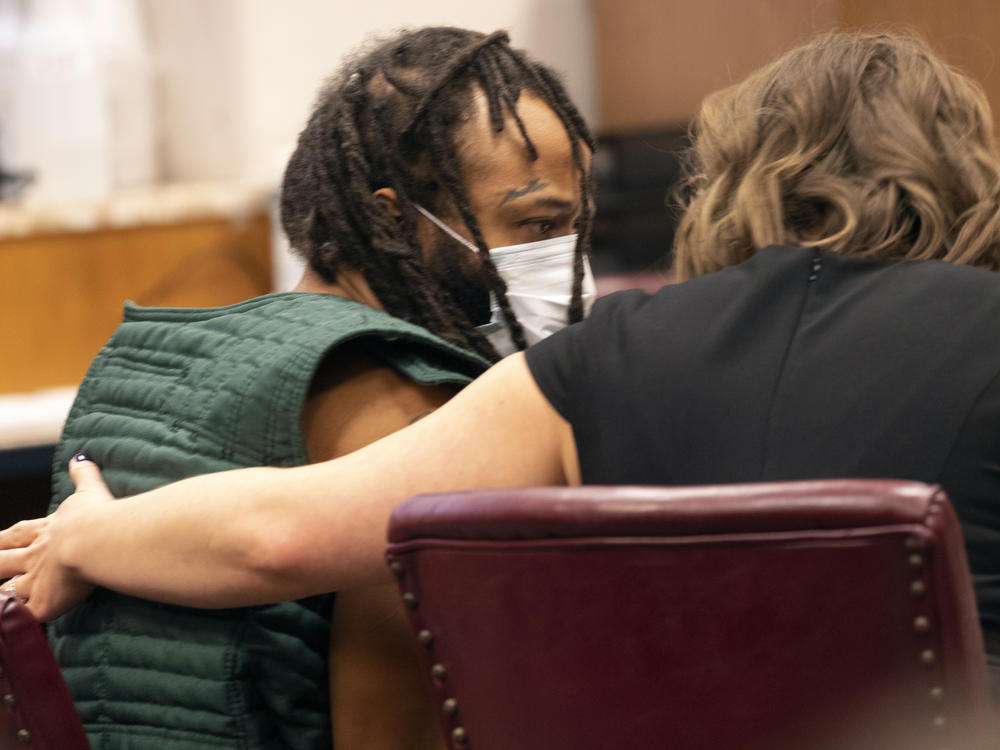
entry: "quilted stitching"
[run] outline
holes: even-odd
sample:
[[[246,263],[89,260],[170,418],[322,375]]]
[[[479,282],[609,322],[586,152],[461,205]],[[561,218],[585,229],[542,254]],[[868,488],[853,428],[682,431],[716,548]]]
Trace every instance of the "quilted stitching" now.
[[[297,465],[308,461],[300,424],[301,411],[315,368],[335,347],[363,335],[377,355],[418,383],[465,383],[485,368],[485,362],[438,339],[425,330],[349,300],[327,295],[287,293],[270,295],[227,307],[197,310],[140,308],[127,303],[124,321],[94,361],[72,409],[54,458],[53,509],[73,490],[65,468],[71,455],[82,448],[96,460],[115,495],[132,495],[190,475],[255,465]],[[309,750],[329,747],[326,653],[332,596],[247,609],[205,611],[158,604],[99,590],[80,607],[52,624],[52,643],[95,750],[218,750]]]

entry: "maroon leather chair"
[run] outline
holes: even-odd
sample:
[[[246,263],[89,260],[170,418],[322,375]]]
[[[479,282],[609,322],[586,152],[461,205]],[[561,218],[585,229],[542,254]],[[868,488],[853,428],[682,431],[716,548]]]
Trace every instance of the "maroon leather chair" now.
[[[390,519],[388,561],[398,580],[428,672],[443,728],[452,747],[474,750],[596,750],[628,748],[686,750],[996,748],[981,634],[959,527],[948,500],[938,488],[912,482],[839,480],[684,488],[609,487],[506,489],[419,496],[400,504]]]
[[[0,750],[89,750],[89,745],[71,696],[50,650],[43,630],[24,604],[7,592],[0,590],[0,705]]]

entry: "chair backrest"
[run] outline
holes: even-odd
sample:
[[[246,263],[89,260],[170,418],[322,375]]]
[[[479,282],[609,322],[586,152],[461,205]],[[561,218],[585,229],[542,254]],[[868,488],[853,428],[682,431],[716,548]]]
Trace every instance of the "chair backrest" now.
[[[960,531],[948,500],[938,488],[912,482],[834,480],[686,488],[609,487],[506,489],[419,496],[399,505],[390,521],[388,561],[398,580],[429,675],[442,725],[452,747],[474,750],[591,750],[634,748],[775,750],[786,748],[989,748],[993,724],[982,639]]]
[[[43,630],[24,604],[8,592],[0,590],[0,750],[89,750],[89,745],[71,696],[50,650]]]

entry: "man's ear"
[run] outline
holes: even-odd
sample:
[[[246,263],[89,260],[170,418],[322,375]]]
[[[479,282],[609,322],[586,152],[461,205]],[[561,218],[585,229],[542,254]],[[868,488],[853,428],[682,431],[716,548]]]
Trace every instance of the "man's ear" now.
[[[398,205],[397,194],[393,188],[387,187],[383,187],[373,192],[373,196],[383,204],[390,215],[397,217],[401,216],[401,212]]]

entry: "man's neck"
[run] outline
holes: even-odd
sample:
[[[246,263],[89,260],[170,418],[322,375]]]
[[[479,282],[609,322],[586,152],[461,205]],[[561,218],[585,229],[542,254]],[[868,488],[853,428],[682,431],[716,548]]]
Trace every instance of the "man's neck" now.
[[[320,276],[311,267],[307,266],[304,271],[302,277],[292,291],[328,294],[345,297],[361,304],[380,310],[384,309],[365,278],[361,273],[349,268],[343,268],[337,273],[334,282],[327,281]]]

